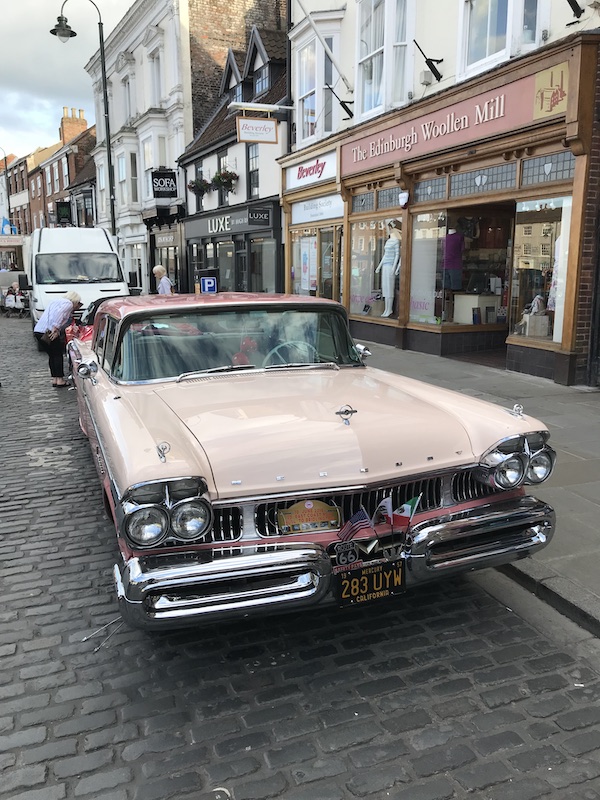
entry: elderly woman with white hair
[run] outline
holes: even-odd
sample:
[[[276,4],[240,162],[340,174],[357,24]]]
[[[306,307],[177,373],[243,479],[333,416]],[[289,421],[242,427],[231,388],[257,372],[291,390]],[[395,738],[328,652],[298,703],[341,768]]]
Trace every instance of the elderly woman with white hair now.
[[[52,385],[56,388],[61,388],[69,386],[64,377],[64,357],[66,346],[65,331],[71,321],[74,311],[80,308],[82,304],[80,296],[77,292],[69,291],[64,298],[59,298],[49,303],[34,327],[34,335],[38,343],[39,349],[48,354],[48,360],[52,381]]]
[[[157,288],[158,294],[166,294],[166,295],[174,293],[173,285],[168,276],[165,267],[161,265],[156,265],[152,271],[157,282]]]

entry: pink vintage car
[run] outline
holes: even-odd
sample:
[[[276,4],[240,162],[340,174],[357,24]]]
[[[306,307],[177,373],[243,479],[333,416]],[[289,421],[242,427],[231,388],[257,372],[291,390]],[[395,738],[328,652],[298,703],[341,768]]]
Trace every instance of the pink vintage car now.
[[[107,511],[114,521],[120,553],[113,575],[121,611],[128,624],[143,628],[175,627],[236,616],[314,607],[326,603],[350,606],[388,600],[419,584],[477,568],[500,565],[544,548],[555,532],[554,510],[525,491],[548,478],[556,461],[545,426],[516,407],[508,409],[365,366],[365,350],[350,337],[345,309],[334,301],[299,296],[220,294],[202,296],[128,297],[104,301],[95,314],[92,337],[69,342],[82,429],[89,436]]]

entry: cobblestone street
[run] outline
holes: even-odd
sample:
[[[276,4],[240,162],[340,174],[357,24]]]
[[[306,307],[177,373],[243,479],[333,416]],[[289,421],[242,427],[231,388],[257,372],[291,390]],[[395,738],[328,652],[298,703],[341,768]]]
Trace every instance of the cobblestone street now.
[[[0,799],[5,800],[262,800],[269,797],[290,800],[445,800],[471,797],[480,800],[600,800],[600,659],[588,659],[488,593],[480,580],[458,580],[416,591],[391,604],[341,612],[334,610],[152,635],[120,626],[111,573],[117,553],[112,526],[105,517],[89,444],[79,429],[74,392],[52,390],[45,355],[36,351],[29,320],[0,318],[0,391],[3,449],[0,482],[1,523],[0,552]]]

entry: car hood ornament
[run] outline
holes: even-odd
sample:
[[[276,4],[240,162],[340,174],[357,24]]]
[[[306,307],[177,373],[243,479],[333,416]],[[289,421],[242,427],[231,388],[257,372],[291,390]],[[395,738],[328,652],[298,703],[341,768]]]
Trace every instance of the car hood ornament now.
[[[349,405],[344,405],[339,410],[335,412],[343,421],[345,425],[349,425],[351,416],[359,412],[353,408]]]

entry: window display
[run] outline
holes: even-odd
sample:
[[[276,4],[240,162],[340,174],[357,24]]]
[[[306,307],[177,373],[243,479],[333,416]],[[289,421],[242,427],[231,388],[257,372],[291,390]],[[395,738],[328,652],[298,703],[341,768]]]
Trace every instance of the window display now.
[[[292,257],[292,293],[296,294],[316,296],[341,301],[343,238],[341,225],[331,225],[324,227],[309,227],[291,231]]]
[[[475,325],[506,324],[507,267],[512,221],[508,210],[500,206],[486,207],[484,216],[481,208],[420,214],[413,217],[410,322],[443,325]]]
[[[401,220],[388,218],[386,219],[356,222],[351,224],[351,268],[350,291],[350,314],[374,317],[398,317],[398,297],[401,260]]]
[[[517,203],[511,303],[511,330],[514,335],[552,340],[557,343],[561,343],[564,312],[567,261],[572,201],[572,197],[561,197]]]

